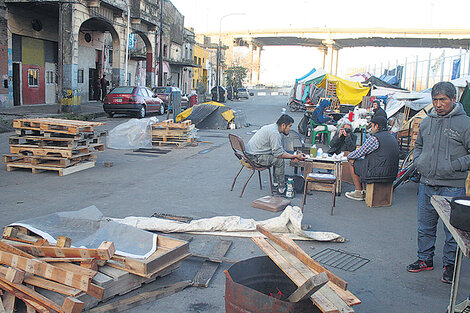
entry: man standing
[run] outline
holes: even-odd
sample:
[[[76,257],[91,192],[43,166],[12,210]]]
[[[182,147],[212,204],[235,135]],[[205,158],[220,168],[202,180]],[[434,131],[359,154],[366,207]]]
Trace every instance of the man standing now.
[[[440,82],[433,86],[431,93],[433,106],[428,116],[420,124],[419,132],[415,143],[414,158],[414,163],[421,175],[418,194],[418,244],[417,261],[407,266],[408,272],[419,272],[425,270],[432,270],[438,219],[438,214],[430,203],[430,199],[433,195],[437,195],[453,197],[465,195],[465,182],[470,165],[470,119],[466,114],[461,104],[456,102],[456,88],[449,82]],[[445,242],[443,250],[443,263],[444,271],[442,277],[442,283],[452,283],[456,250],[456,242],[444,224]]]
[[[103,76],[101,80],[100,80],[102,95],[101,93],[102,101],[106,100],[105,99],[107,94],[107,87],[109,84],[110,83],[106,80],[106,76],[104,73]]]
[[[382,116],[386,118],[387,120],[387,115],[385,111],[381,106],[380,104],[381,104],[380,100],[376,99],[374,100],[373,101],[372,106],[374,114],[373,117],[380,116]]]
[[[284,113],[275,123],[263,126],[248,142],[246,146],[246,151],[249,158],[256,163],[265,166],[273,166],[274,185],[280,194],[284,194],[286,190],[285,184],[284,167],[285,169],[284,159],[303,160],[306,158],[305,154],[301,154],[295,155],[287,153],[282,146],[281,134],[286,135],[287,136],[295,119]]]
[[[353,165],[351,168],[351,174],[356,190],[352,192],[346,192],[345,196],[350,199],[361,201],[365,200],[365,190],[363,190],[362,183],[383,182],[393,182],[396,178],[398,172],[399,154],[398,141],[388,132],[387,122],[386,118],[381,116],[371,118],[371,128],[372,134],[364,143],[360,148],[352,152],[348,156],[349,162]]]
[[[352,126],[349,120],[341,125],[339,130],[337,134],[333,138],[330,143],[330,147],[327,153],[330,154],[339,154],[345,151],[350,152],[355,150],[356,148],[357,137],[352,131]]]

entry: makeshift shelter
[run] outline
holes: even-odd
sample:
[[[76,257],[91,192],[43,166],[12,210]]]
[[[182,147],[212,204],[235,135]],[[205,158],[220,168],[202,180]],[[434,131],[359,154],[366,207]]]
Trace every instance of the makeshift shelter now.
[[[196,105],[186,110],[179,114],[176,118],[176,122],[179,122],[183,120],[191,120],[193,125],[194,123],[197,129],[228,129],[228,123],[234,120],[235,116],[233,110],[220,103],[213,101],[202,103],[203,104]]]
[[[330,74],[326,74],[321,81],[317,86],[323,88],[327,88],[327,81],[336,85],[336,94],[339,100],[340,104],[356,105],[362,102],[363,97],[368,95],[371,87],[364,87],[361,83],[348,80],[340,78]]]
[[[308,97],[313,103],[312,99],[320,98],[315,94],[319,94],[316,86],[324,77],[327,73],[322,69],[317,69],[313,68],[310,72],[298,79],[297,78],[291,93],[291,97],[305,103]]]

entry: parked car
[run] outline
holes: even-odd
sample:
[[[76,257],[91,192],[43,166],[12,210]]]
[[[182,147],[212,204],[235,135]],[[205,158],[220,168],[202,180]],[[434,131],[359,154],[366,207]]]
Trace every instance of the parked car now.
[[[249,93],[247,89],[245,88],[238,88],[237,91],[237,96],[239,99],[242,98],[249,99]]]
[[[156,86],[158,87],[153,87],[152,90],[163,102],[165,106],[166,110],[172,111],[173,110],[172,105],[176,107],[180,107],[181,105],[182,92],[179,88],[170,86]],[[170,104],[170,97],[172,98]]]
[[[146,116],[147,112],[155,112],[161,114],[165,114],[165,107],[162,100],[157,97],[149,88],[137,86],[118,86],[108,93],[103,103],[103,109],[109,117],[113,117],[116,114],[131,114],[135,115],[139,118],[142,118]]]

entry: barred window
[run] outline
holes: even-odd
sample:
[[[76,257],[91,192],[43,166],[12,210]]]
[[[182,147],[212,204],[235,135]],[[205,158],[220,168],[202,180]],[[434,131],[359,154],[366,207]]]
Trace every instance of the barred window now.
[[[39,87],[39,70],[37,69],[28,69],[28,86],[31,87]]]

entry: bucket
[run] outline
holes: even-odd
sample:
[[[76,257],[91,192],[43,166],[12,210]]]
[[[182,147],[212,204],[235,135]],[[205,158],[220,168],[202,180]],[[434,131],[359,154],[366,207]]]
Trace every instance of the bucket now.
[[[462,196],[453,198],[450,204],[451,208],[450,217],[450,224],[456,228],[465,231],[470,231],[470,196]]]
[[[238,262],[231,266],[226,272],[225,307],[227,313],[264,313],[268,312],[273,313],[301,313],[322,312],[315,307],[310,299],[303,300],[297,303],[288,302],[287,298],[298,288],[268,256],[260,256]]]

